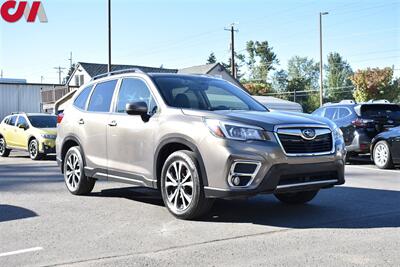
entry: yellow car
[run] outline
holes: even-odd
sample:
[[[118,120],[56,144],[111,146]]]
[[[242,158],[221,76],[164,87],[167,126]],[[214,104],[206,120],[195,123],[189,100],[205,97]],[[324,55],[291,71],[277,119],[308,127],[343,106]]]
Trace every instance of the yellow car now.
[[[55,141],[57,132],[56,128],[57,124],[57,117],[49,114],[40,114],[14,113],[11,115],[6,117],[0,124],[0,157],[8,157],[12,149],[28,151],[29,155],[32,160],[38,160],[47,154],[55,153]]]

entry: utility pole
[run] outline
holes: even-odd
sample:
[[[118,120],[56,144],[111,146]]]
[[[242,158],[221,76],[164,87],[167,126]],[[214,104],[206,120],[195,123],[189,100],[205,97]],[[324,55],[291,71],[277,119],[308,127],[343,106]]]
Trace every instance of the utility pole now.
[[[111,72],[111,0],[108,0],[108,72]]]
[[[43,84],[44,78],[44,76],[41,76],[41,84]]]
[[[61,75],[63,72],[64,69],[66,69],[60,66],[57,67],[54,67],[54,69],[56,69],[59,75],[59,84],[61,84]]]
[[[235,27],[235,23],[232,23],[230,27],[231,28],[224,28],[224,30],[232,32],[231,33],[231,48],[231,71],[234,78],[238,77],[237,76],[235,62],[235,56],[234,39],[234,33],[239,31],[233,27]]]
[[[73,65],[72,61],[73,63],[72,52],[70,52],[70,58],[68,59],[70,62],[70,68],[72,68],[72,63]]]
[[[3,78],[3,70],[1,68],[0,78]]]
[[[325,15],[330,14],[327,12],[320,12],[319,15],[319,21],[320,39],[320,106],[324,105],[323,104],[323,61],[322,42],[322,16]]]

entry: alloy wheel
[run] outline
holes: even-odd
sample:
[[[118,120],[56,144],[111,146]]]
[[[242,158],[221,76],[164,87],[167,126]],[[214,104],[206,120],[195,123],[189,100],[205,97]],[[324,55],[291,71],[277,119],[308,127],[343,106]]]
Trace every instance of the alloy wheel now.
[[[192,174],[187,163],[181,160],[178,160],[171,163],[167,170],[165,180],[165,191],[169,207],[178,213],[185,211],[190,205],[192,201],[193,197],[193,179]]]
[[[29,149],[29,151],[31,158],[36,158],[38,152],[37,143],[34,141],[33,140],[30,144]]]
[[[374,154],[374,160],[377,165],[381,167],[386,165],[385,164],[388,162],[389,158],[389,152],[388,148],[385,144],[381,143],[380,143],[376,146]]]
[[[81,178],[81,168],[78,156],[75,153],[71,153],[67,159],[66,164],[67,164],[65,174],[65,181],[67,186],[70,191],[73,191],[77,190],[78,185]]]
[[[5,151],[5,144],[4,139],[0,139],[0,155],[3,155]]]

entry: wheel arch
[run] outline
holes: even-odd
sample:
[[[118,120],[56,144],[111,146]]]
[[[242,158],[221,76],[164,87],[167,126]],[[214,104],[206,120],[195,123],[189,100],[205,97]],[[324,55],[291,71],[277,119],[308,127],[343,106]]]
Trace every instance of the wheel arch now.
[[[154,157],[153,176],[157,181],[157,188],[160,188],[161,172],[165,161],[168,157],[170,155],[174,152],[181,150],[189,150],[195,153],[199,166],[202,179],[203,186],[207,186],[208,182],[207,175],[203,159],[199,150],[195,144],[194,140],[189,137],[185,136],[170,136],[163,139],[159,144],[156,149]]]
[[[86,162],[84,150],[79,139],[75,136],[67,136],[63,141],[61,146],[60,155],[61,164],[60,164],[62,174],[64,171],[64,170],[63,166],[65,157],[67,153],[70,148],[75,146],[79,146],[82,153],[82,157],[84,165],[85,166],[86,166]]]

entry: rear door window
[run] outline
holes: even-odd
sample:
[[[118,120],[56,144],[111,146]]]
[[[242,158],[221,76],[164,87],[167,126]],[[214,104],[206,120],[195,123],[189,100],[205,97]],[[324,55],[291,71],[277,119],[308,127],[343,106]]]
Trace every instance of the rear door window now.
[[[337,108],[326,108],[326,110],[324,116],[325,117],[331,120],[333,120],[336,112]]]
[[[335,115],[335,119],[340,120],[338,119],[343,119],[350,115],[352,113],[346,108],[338,108],[338,109]]]
[[[110,81],[109,81],[97,84],[92,94],[88,107],[88,111],[95,112],[109,112],[114,92],[116,86],[117,80],[112,80]]]
[[[75,100],[74,102],[74,106],[80,109],[85,110],[88,97],[89,97],[91,90],[93,87],[94,86],[90,86],[85,88],[84,88],[79,95]]]
[[[12,115],[8,122],[9,125],[11,126],[15,126],[17,120],[17,116],[15,114],[13,117]]]

